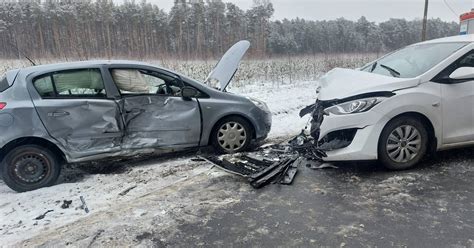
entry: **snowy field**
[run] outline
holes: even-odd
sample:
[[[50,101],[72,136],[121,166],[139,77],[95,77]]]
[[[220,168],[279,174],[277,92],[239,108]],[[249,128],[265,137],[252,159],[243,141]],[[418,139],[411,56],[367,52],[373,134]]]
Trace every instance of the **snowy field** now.
[[[223,175],[205,163],[191,161],[193,155],[184,154],[177,158],[172,157],[158,158],[138,159],[122,162],[117,165],[106,165],[113,168],[107,174],[89,173],[82,170],[86,165],[79,168],[69,166],[63,172],[63,177],[57,185],[52,187],[19,194],[12,191],[0,181],[0,245],[10,245],[37,235],[41,233],[78,220],[89,215],[79,208],[81,204],[79,197],[84,196],[91,213],[106,211],[111,207],[133,201],[150,193],[159,191],[205,173],[212,177]],[[239,87],[233,87],[230,91],[266,101],[273,114],[273,127],[268,140],[280,140],[297,134],[307,124],[308,120],[299,118],[298,113],[301,108],[313,103],[315,95],[316,81],[306,81],[277,86],[271,83],[260,83]],[[64,200],[73,200],[71,206],[66,209],[60,208]],[[36,220],[34,219],[49,210],[54,210],[46,215],[44,219]],[[168,204],[182,204],[178,202]],[[124,194],[129,189],[130,191]]]
[[[363,53],[359,54],[319,54],[311,56],[280,57],[276,58],[258,59],[247,59],[242,61],[238,71],[233,79],[232,86],[239,87],[257,84],[260,82],[270,82],[273,87],[286,84],[294,84],[303,81],[313,81],[320,77],[321,72],[326,72],[336,67],[351,68],[359,67],[377,58],[381,54]],[[213,59],[207,60],[191,60],[187,61],[167,59],[161,60],[152,60],[144,61],[151,64],[162,66],[191,77],[192,78],[203,81],[218,61]],[[25,60],[0,60],[0,74],[10,69],[30,66],[31,64]],[[36,63],[40,64],[55,63],[69,61],[76,61],[73,59],[37,59]],[[121,58],[112,58],[115,59],[123,59]]]

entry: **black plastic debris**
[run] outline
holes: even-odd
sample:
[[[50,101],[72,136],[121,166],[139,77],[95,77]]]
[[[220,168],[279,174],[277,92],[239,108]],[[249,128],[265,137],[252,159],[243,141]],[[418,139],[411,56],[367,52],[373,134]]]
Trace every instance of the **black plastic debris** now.
[[[129,192],[137,187],[137,185],[133,185],[135,186],[132,186],[119,193],[119,196],[124,196],[128,194]]]
[[[68,209],[72,203],[72,200],[64,200],[62,205],[61,206],[62,209]]]
[[[267,145],[252,153],[217,156],[199,156],[202,158],[227,172],[247,178],[251,186],[255,188],[261,188],[269,184],[276,184],[291,185],[297,175],[299,166],[305,166],[311,162],[319,164],[326,155],[313,141],[315,139],[302,133],[287,143],[288,144]]]
[[[82,203],[81,208],[82,210],[83,208],[85,212],[88,213],[89,213],[89,210],[86,204],[85,200],[83,196],[80,196],[80,199]]]
[[[45,218],[47,214],[54,211],[55,210],[49,210],[47,211],[43,214],[42,214],[32,220],[41,220]]]
[[[292,176],[288,174],[290,168],[293,167],[293,163],[295,162],[296,158],[294,157],[288,157],[281,162],[276,169],[264,174],[259,178],[255,178],[255,180],[250,182],[251,185],[255,188],[260,188],[270,183],[276,184],[277,183],[282,183],[283,179],[288,178],[288,181],[286,181],[286,184],[291,184],[293,180],[294,176],[292,178]]]

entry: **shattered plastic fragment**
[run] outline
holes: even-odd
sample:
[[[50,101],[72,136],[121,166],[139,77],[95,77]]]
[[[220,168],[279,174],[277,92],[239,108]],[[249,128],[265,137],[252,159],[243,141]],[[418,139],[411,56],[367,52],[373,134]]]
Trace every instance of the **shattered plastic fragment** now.
[[[33,220],[40,220],[44,219],[49,212],[53,212],[55,210],[49,210],[47,211],[43,214],[40,215]]]

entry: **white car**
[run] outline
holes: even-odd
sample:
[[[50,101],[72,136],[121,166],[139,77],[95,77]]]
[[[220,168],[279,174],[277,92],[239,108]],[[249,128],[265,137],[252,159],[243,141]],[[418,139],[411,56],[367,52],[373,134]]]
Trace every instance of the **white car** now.
[[[385,56],[357,70],[343,69],[334,69],[321,78],[317,102],[313,107],[313,117],[311,133],[328,155],[325,161],[343,161],[378,160],[389,169],[399,170],[409,168],[417,164],[427,152],[474,145],[474,35],[466,35],[445,38],[414,44]]]

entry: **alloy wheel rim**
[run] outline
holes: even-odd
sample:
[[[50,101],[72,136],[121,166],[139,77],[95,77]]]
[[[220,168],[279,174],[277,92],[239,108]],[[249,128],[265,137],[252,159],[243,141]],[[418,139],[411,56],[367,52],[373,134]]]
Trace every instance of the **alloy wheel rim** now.
[[[404,125],[396,128],[391,132],[387,140],[386,146],[386,150],[391,160],[398,163],[405,163],[410,161],[417,157],[421,150],[422,143],[422,139],[421,135],[419,131],[416,127],[409,125]]]
[[[236,151],[240,149],[246,144],[247,138],[247,134],[244,127],[240,123],[234,122],[227,122],[220,127],[217,133],[217,139],[220,146],[225,150],[231,153]]]

